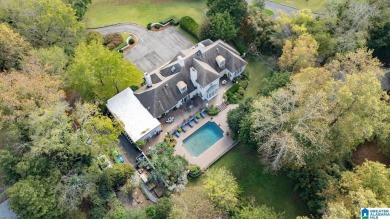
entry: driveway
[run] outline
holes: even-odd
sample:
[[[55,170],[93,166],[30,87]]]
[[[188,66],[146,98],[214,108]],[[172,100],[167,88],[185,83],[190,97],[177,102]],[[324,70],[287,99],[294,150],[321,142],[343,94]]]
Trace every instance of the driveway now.
[[[9,219],[16,219],[17,217],[16,213],[12,211],[9,207],[9,200],[8,200],[4,201],[4,202],[0,204],[0,218]]]
[[[119,24],[98,28],[91,29],[97,31],[104,35],[111,33],[124,32],[135,34],[138,38],[138,44],[124,54],[125,59],[126,59],[137,65],[143,72],[150,72],[171,60],[173,58],[182,50],[192,47],[194,45],[174,27],[169,27],[160,31],[149,31],[142,26],[135,24],[126,23],[122,24]]]

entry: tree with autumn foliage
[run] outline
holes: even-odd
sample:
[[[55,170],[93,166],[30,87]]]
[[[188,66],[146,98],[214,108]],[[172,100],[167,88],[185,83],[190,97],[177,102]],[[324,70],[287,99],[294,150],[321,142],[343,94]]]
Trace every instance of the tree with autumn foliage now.
[[[291,77],[291,84],[284,88],[272,93],[270,97],[261,97],[253,103],[254,109],[250,116],[250,136],[257,142],[258,150],[263,162],[271,169],[278,169],[284,167],[296,167],[319,165],[340,157],[349,152],[365,141],[373,140],[374,138],[383,139],[390,135],[390,127],[388,122],[390,113],[385,92],[381,88],[381,83],[379,79],[383,74],[378,60],[372,57],[372,52],[365,49],[359,49],[358,51],[349,53],[345,55],[338,55],[335,60],[321,68],[306,68]]]
[[[284,71],[288,71],[297,72],[301,69],[309,67],[314,67],[317,55],[318,45],[314,38],[310,35],[305,33],[299,36],[296,40],[292,41],[290,40],[286,40],[283,49],[282,55],[279,59],[279,67]]]
[[[20,69],[22,61],[28,53],[31,48],[31,46],[29,42],[25,40],[25,38],[4,23],[0,23],[0,70],[9,70],[12,68]]]

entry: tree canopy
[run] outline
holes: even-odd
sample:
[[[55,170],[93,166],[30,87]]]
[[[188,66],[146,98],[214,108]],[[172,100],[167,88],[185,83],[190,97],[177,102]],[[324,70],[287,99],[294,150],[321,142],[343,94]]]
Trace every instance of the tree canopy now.
[[[235,178],[230,171],[224,168],[217,169],[213,168],[208,170],[206,174],[206,180],[204,186],[207,196],[214,205],[222,210],[227,212],[234,211],[239,203],[239,193],[240,193],[238,185]]]
[[[134,65],[128,61],[124,60],[119,53],[110,51],[98,42],[94,41],[89,44],[82,43],[76,48],[74,60],[70,65],[65,75],[65,81],[67,86],[77,91],[87,100],[101,100],[105,101],[126,88],[130,87],[132,85],[137,85],[141,84],[143,75],[141,71]]]
[[[28,40],[34,47],[46,47],[55,45],[70,50],[76,46],[83,33],[84,25],[78,22],[73,9],[59,0],[53,0],[49,1],[45,0],[4,0],[0,6],[0,20],[8,24]]]
[[[386,96],[378,79],[382,73],[378,60],[371,57],[371,52],[361,49],[356,52],[338,56],[338,58],[322,68],[306,68],[291,78],[291,84],[284,88],[272,93],[270,97],[262,97],[254,102],[254,110],[250,115],[250,136],[257,142],[259,154],[267,165],[273,169],[278,169],[282,167],[300,167],[305,165],[309,162],[319,164],[321,160],[330,160],[351,150],[364,141],[371,140],[375,137],[380,138],[389,135],[388,116],[387,118],[389,108],[385,100]],[[361,63],[358,67],[355,63]]]
[[[212,16],[218,13],[222,13],[226,12],[231,16],[236,28],[240,26],[241,23],[246,15],[247,11],[247,2],[244,0],[207,0],[206,4],[209,10],[207,12],[207,16]]]
[[[32,46],[25,40],[23,36],[13,30],[7,25],[4,23],[0,23],[0,70],[9,70],[12,68],[20,69],[20,66],[24,58],[28,53]]]
[[[210,38],[215,40],[217,39],[230,40],[236,37],[237,31],[234,25],[232,17],[226,12],[222,12],[224,13],[217,13],[213,15],[207,20],[205,22],[202,26],[200,35],[204,38]]]

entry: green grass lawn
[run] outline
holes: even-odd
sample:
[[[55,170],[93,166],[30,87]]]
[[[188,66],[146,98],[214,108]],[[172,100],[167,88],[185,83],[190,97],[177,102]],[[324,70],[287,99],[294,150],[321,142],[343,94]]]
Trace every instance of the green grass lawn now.
[[[149,23],[162,21],[167,18],[173,16],[179,18],[179,19],[184,16],[189,16],[196,20],[199,24],[206,9],[205,0],[93,0],[86,13],[84,19],[86,23],[87,27],[98,27],[116,23],[127,22],[137,23],[141,25],[145,26]]]
[[[274,14],[274,12],[273,11],[268,9],[264,9],[264,13],[269,16],[273,16]]]
[[[261,86],[262,82],[262,81],[265,77],[269,76],[271,70],[265,63],[265,62],[260,61],[256,61],[250,60],[245,70],[249,72],[250,78],[249,83],[245,93],[244,99],[253,96],[251,97],[256,96]]]
[[[287,177],[285,173],[272,174],[263,171],[263,167],[260,163],[256,153],[249,153],[243,146],[239,144],[210,167],[213,168],[217,168],[224,167],[230,170],[235,176],[242,191],[242,196],[246,198],[255,198],[257,204],[261,205],[264,204],[275,209],[278,212],[285,212],[285,219],[291,219],[301,215],[307,215],[308,211],[305,207],[305,203],[299,198],[297,192],[293,192],[294,185],[294,181]],[[190,181],[189,187],[193,184],[201,184],[204,179],[203,175],[195,180]]]
[[[290,6],[301,9],[305,8],[309,8],[310,9],[314,12],[320,12],[321,10],[324,6],[327,1],[328,0],[272,0],[272,1]]]

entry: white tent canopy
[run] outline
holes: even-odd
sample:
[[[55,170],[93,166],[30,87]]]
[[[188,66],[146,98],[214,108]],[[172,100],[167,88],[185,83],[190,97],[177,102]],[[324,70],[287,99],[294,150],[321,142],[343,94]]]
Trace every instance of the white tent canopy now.
[[[148,134],[154,135],[150,132],[153,132],[161,130],[160,126],[160,122],[149,113],[135,96],[130,88],[127,88],[107,101],[107,106],[109,110],[118,120],[122,122],[125,131],[134,143]]]

